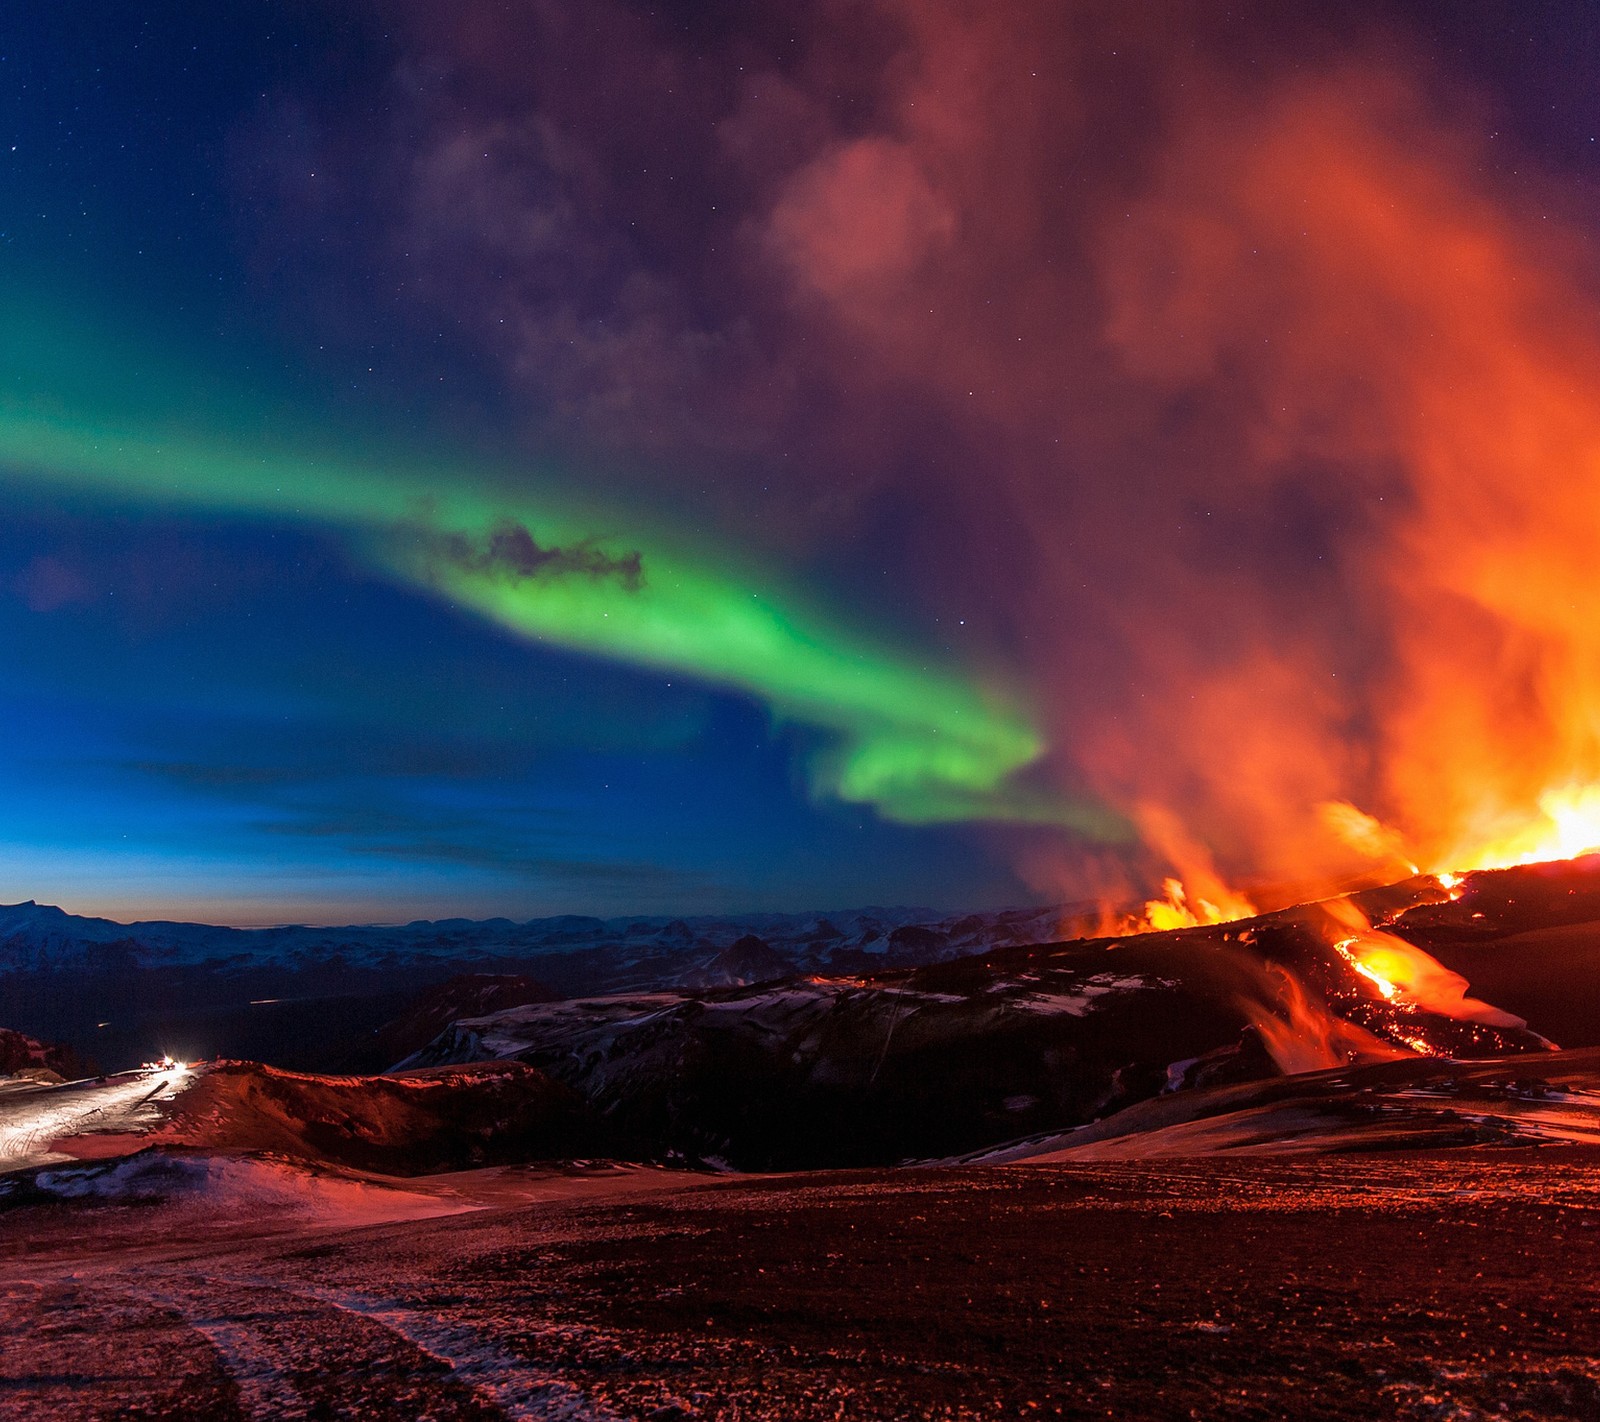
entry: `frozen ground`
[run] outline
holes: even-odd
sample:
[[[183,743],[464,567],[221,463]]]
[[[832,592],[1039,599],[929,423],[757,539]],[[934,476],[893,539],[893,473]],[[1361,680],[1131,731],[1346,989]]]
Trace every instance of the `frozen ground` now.
[[[230,1215],[228,1181],[162,1204],[48,1203],[0,1215],[0,1416],[8,1418],[452,1418],[829,1419],[1025,1417],[1431,1419],[1591,1419],[1600,1414],[1600,1175],[1592,1152],[1562,1148],[1423,1155],[997,1166],[721,1180],[648,1171],[476,1172],[408,1188],[459,1213],[356,1228],[336,1210],[261,1209],[259,1190]]]

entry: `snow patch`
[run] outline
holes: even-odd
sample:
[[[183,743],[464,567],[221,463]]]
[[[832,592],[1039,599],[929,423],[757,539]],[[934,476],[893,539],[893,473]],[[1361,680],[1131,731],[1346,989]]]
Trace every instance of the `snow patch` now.
[[[1015,1006],[1027,1011],[1083,1017],[1095,1004],[1096,1000],[1114,993],[1123,993],[1170,986],[1165,980],[1109,974],[1098,974],[1083,980],[1072,992],[1026,991],[1014,998]]]
[[[1165,1084],[1161,1094],[1168,1094],[1182,1090],[1189,1070],[1199,1062],[1199,1056],[1182,1059],[1171,1063],[1167,1066]]]
[[[173,1154],[157,1150],[134,1155],[113,1165],[55,1169],[38,1172],[31,1181],[36,1190],[63,1200],[160,1201],[203,1212],[237,1214],[259,1219],[291,1215],[298,1221],[330,1227],[357,1226],[462,1213],[478,1207],[430,1193],[396,1188],[342,1175],[313,1171],[282,1161],[255,1158]]]

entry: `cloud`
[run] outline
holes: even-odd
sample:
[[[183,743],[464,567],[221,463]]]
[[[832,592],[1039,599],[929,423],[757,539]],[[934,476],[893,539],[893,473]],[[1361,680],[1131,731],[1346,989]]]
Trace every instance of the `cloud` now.
[[[435,536],[421,532],[437,558],[464,572],[516,580],[568,576],[610,579],[630,590],[638,590],[643,580],[643,555],[637,550],[614,555],[586,540],[567,547],[541,546],[524,525],[506,519],[481,538],[455,531]]]

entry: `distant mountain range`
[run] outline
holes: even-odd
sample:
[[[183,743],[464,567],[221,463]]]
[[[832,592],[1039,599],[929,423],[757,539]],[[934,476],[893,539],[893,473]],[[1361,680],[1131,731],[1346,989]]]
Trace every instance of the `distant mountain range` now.
[[[657,977],[662,967],[714,957],[745,938],[757,938],[796,969],[867,966],[895,960],[919,962],[1060,936],[1063,920],[1076,911],[1058,907],[952,914],[916,907],[871,907],[841,911],[724,916],[599,918],[567,915],[518,922],[506,918],[421,920],[402,925],[231,927],[157,920],[128,923],[70,914],[57,907],[29,902],[0,906],[0,974],[103,967],[115,961],[143,968],[206,966],[243,971],[264,966],[302,967],[337,959],[352,968],[388,968],[422,962],[502,961],[535,957],[556,959],[558,970],[585,972],[577,961],[601,951],[614,972],[626,961]]]
[[[1068,936],[1072,918],[1044,911],[929,917],[909,909],[723,919],[417,924],[396,928],[225,930],[188,925],[114,925],[26,905],[8,911],[0,1016],[32,1037],[12,1041],[13,1072],[46,1066],[42,1039],[88,1040],[115,1067],[121,1054],[254,1058],[205,1074],[164,1140],[191,1148],[285,1152],[326,1164],[400,1172],[590,1156],[764,1170],[867,1166],[991,1153],[1180,1153],[1191,1148],[1381,1148],[1594,1139],[1595,1059],[1600,1030],[1600,856],[1441,880],[1430,876],[1224,924],[1122,936]]]
[[[379,1068],[388,1064],[367,1053],[370,1038],[423,990],[464,973],[527,975],[556,997],[664,989],[733,987],[791,975],[860,973],[929,964],[998,948],[1060,939],[1080,909],[1033,908],[953,915],[917,907],[871,907],[838,911],[727,916],[599,918],[567,915],[525,921],[449,919],[385,926],[235,928],[168,921],[120,923],[31,902],[0,907],[0,1023],[72,1047],[114,1069],[168,1049],[179,1055],[231,1055],[304,1068]]]

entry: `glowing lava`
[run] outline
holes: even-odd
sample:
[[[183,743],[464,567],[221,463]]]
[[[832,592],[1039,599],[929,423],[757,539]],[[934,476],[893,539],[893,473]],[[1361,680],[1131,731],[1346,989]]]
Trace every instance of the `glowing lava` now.
[[[1352,938],[1335,942],[1335,948],[1357,972],[1373,983],[1384,998],[1391,1001],[1397,998],[1399,990],[1395,983],[1380,972],[1369,959],[1372,954],[1357,951],[1361,946],[1360,941]]]
[[[1331,943],[1334,949],[1362,977],[1373,985],[1382,998],[1404,1011],[1423,1010],[1453,1019],[1495,1027],[1525,1028],[1525,1020],[1468,995],[1469,982],[1414,945],[1397,936],[1372,927],[1360,910],[1346,899],[1325,905],[1335,924],[1347,931]]]
[[[1155,932],[1228,922],[1254,916],[1258,910],[1248,899],[1218,884],[1222,893],[1211,892],[1219,903],[1199,892],[1191,899],[1183,881],[1175,876],[1163,880],[1164,897],[1145,902],[1143,916],[1129,925],[1129,932]]]
[[[1544,792],[1538,800],[1538,813],[1515,831],[1486,839],[1477,849],[1457,857],[1458,868],[1491,869],[1569,859],[1600,849],[1600,783],[1569,783]]]
[[[1221,876],[1206,846],[1187,832],[1178,817],[1157,804],[1144,803],[1133,814],[1141,836],[1175,871],[1163,880],[1163,897],[1146,901],[1142,915],[1125,919],[1119,927],[1123,933],[1155,932],[1228,922],[1255,916],[1259,911],[1248,898],[1229,887]]]

